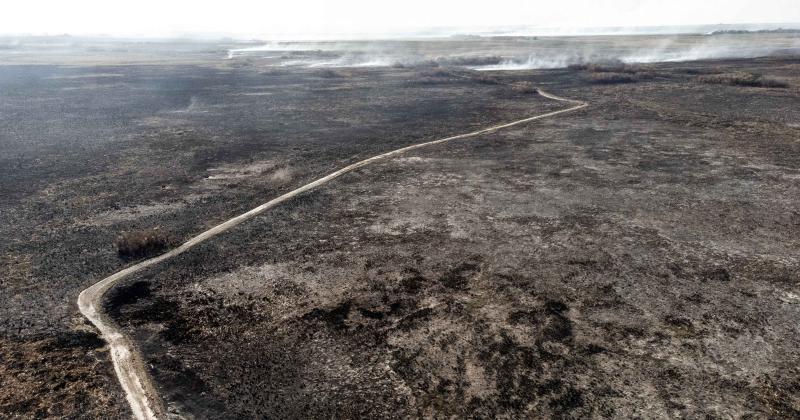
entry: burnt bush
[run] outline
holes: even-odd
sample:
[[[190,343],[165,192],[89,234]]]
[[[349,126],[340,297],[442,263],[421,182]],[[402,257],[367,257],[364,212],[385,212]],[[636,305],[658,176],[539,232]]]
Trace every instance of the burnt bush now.
[[[755,87],[774,88],[785,88],[789,86],[786,82],[780,80],[762,76],[762,75],[746,72],[735,72],[733,73],[727,73],[701,76],[696,78],[699,82],[709,84],[721,84],[733,86]]]
[[[615,73],[603,72],[601,73],[592,73],[586,78],[590,83],[597,84],[613,84],[634,83],[640,80],[634,75],[623,73]]]
[[[457,56],[453,57],[439,57],[435,59],[440,65],[455,66],[474,66],[495,65],[503,62],[503,58],[499,56]]]
[[[590,73],[584,78],[591,83],[602,84],[635,83],[635,82],[655,79],[661,77],[669,77],[664,73],[655,71],[652,67],[639,64],[627,64],[620,61],[610,61],[609,62],[582,64],[572,65],[568,67],[572,70],[583,71]]]
[[[512,91],[523,94],[533,94],[538,93],[537,87],[536,89],[531,82],[518,82],[513,84],[512,85]]]
[[[345,73],[331,69],[323,69],[321,70],[320,70],[316,73],[318,77],[325,78],[342,78],[347,76]]]
[[[625,73],[632,74],[637,72],[636,68],[632,66],[627,65],[621,62],[610,62],[608,63],[599,63],[589,64],[586,70],[590,71],[594,73]]]
[[[501,84],[501,83],[497,78],[484,74],[478,74],[473,77],[474,80],[479,83],[484,84],[494,85]]]
[[[588,71],[594,73],[620,73],[633,74],[652,71],[651,68],[643,65],[627,64],[621,61],[615,61],[610,61],[592,63],[574,64],[567,67],[570,69],[580,71]]]
[[[126,259],[137,258],[153,254],[168,248],[174,244],[173,238],[167,233],[157,228],[128,232],[124,232],[117,237],[114,243],[118,254],[121,258]]]
[[[420,72],[418,76],[425,77],[431,77],[435,78],[450,77],[454,75],[451,71],[439,68],[438,69],[428,70]]]
[[[706,75],[719,74],[724,72],[719,69],[715,68],[684,68],[680,69],[677,69],[676,72],[691,75]]]
[[[433,69],[424,70],[417,73],[417,77],[413,81],[414,84],[427,85],[431,85],[445,83],[451,81],[453,77],[457,76],[449,70],[441,68],[431,68]]]
[[[567,69],[575,71],[581,71],[588,70],[589,65],[584,63],[580,63],[578,64],[571,64],[567,66]]]

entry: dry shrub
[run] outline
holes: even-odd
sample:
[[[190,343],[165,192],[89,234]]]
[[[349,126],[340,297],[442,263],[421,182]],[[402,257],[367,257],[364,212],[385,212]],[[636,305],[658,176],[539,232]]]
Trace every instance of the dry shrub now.
[[[734,86],[759,87],[770,88],[784,88],[790,86],[786,82],[752,73],[746,72],[729,73],[701,76],[696,79],[700,82],[710,84],[722,84]]]
[[[407,68],[421,69],[426,68],[436,68],[441,66],[437,61],[428,59],[430,60],[417,61],[412,63],[408,63],[404,64],[404,67]]]
[[[453,75],[450,71],[443,69],[433,69],[435,70],[431,70],[421,71],[419,74],[420,77],[432,77],[436,78],[447,77],[453,76]]]
[[[473,79],[477,82],[483,84],[501,84],[501,82],[497,79],[491,76],[484,74],[479,74],[473,77]]]
[[[119,256],[126,259],[146,256],[163,250],[173,245],[174,241],[170,235],[157,227],[154,228],[129,232],[124,232],[117,237],[114,243]]]
[[[684,68],[675,70],[678,72],[690,75],[704,75],[719,74],[724,72],[719,69],[715,68]]]
[[[414,79],[412,83],[419,85],[438,85],[446,82],[446,80],[441,78],[427,77],[421,77],[421,78]]]
[[[613,84],[634,83],[639,80],[635,75],[623,73],[599,72],[601,73],[591,73],[588,77],[588,82],[595,84]]]
[[[290,70],[284,69],[280,69],[274,68],[276,69],[268,69],[260,72],[259,74],[263,76],[271,77],[284,76],[292,74]]]
[[[570,65],[569,69],[591,72],[586,78],[590,83],[603,84],[634,83],[639,81],[650,80],[660,77],[669,77],[664,73],[655,71],[652,66],[637,64],[626,64],[622,62],[613,61],[609,62]]]
[[[580,64],[571,64],[566,67],[570,70],[579,71],[581,71],[588,70],[589,66],[589,64],[582,63]]]
[[[466,67],[473,66],[495,65],[503,62],[503,58],[499,56],[457,56],[453,57],[438,57],[435,61],[441,65]]]
[[[620,61],[604,61],[606,62],[592,63],[574,64],[568,66],[568,69],[579,71],[588,71],[594,73],[622,73],[633,74],[645,72],[652,72],[652,68],[647,66],[635,64],[627,64]]]
[[[417,84],[426,85],[434,85],[439,84],[446,83],[450,81],[452,77],[457,76],[452,72],[442,68],[434,68],[432,69],[424,70],[418,72],[416,77],[413,82]]]
[[[330,69],[323,69],[317,72],[317,76],[323,78],[337,78],[346,77],[346,74],[342,73],[342,72]]]
[[[636,72],[636,69],[633,67],[620,62],[620,63],[593,64],[589,64],[586,70],[595,73],[625,73],[632,74]]]
[[[537,87],[536,89],[531,82],[519,82],[512,84],[512,91],[523,94],[533,94],[538,93]]]

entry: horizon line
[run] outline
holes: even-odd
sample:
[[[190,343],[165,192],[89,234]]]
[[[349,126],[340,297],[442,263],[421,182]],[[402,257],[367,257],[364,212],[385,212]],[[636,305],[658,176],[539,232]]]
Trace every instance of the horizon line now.
[[[287,41],[309,42],[377,40],[428,39],[440,39],[462,37],[478,37],[482,38],[505,37],[541,37],[653,35],[685,35],[694,34],[705,35],[707,31],[697,31],[701,28],[741,28],[750,31],[773,30],[800,30],[800,22],[747,22],[742,23],[669,24],[661,25],[638,25],[564,26],[560,27],[531,25],[477,26],[454,25],[421,27],[405,30],[397,30],[382,32],[280,33],[242,34],[213,31],[197,31],[154,34],[72,33],[68,32],[52,33],[6,33],[0,32],[0,38],[24,37],[29,38],[73,38],[123,40],[177,41],[223,41],[254,42]]]

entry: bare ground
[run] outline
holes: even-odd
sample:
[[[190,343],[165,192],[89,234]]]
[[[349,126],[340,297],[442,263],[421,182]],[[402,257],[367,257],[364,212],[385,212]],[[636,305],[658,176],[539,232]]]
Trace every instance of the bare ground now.
[[[329,188],[311,193],[130,282],[110,295],[107,309],[139,343],[159,388],[173,412],[210,416],[516,416],[609,417],[650,416],[791,418],[798,416],[798,267],[800,114],[796,58],[659,65],[633,84],[589,84],[585,70],[561,70],[497,73],[502,82],[529,81],[561,94],[591,101],[593,107],[581,115],[522,127],[445,148],[416,153],[343,178]],[[344,164],[403,145],[559,107],[500,86],[399,68],[352,70],[333,79],[313,70],[278,71],[202,62],[194,65],[4,66],[1,127],[3,192],[0,292],[0,415],[30,417],[116,417],[128,412],[101,343],[85,326],[74,305],[78,291],[124,265],[114,254],[113,239],[120,231],[158,226],[184,238]],[[789,88],[771,89],[701,84],[695,75],[709,71],[750,71],[789,81]]]
[[[799,310],[798,217],[797,91],[692,85],[679,69],[665,65],[658,80],[622,86],[580,86],[583,77],[563,70],[512,75],[545,86],[557,86],[594,104],[586,113],[534,124],[403,157],[349,176],[329,187],[310,194],[135,280],[113,296],[108,307],[137,339],[153,364],[152,374],[173,411],[185,414],[285,417],[464,417],[730,417],[791,418],[800,414],[797,319]],[[784,62],[772,68],[790,70],[797,64]],[[123,296],[135,303],[115,304]]]

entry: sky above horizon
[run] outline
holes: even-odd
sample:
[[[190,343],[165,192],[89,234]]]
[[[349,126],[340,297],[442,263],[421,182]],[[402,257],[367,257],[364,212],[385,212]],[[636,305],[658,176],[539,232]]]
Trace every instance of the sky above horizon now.
[[[220,36],[310,35],[333,36],[344,34],[381,34],[410,32],[433,27],[489,28],[522,25],[547,28],[569,28],[619,26],[656,26],[679,25],[800,22],[800,0],[566,0],[552,1],[524,0],[460,1],[410,0],[389,2],[356,0],[328,1],[322,0],[264,1],[234,0],[219,1],[199,0],[125,0],[119,1],[97,0],[6,0],[0,8],[0,34],[50,34],[141,36],[208,35]]]

